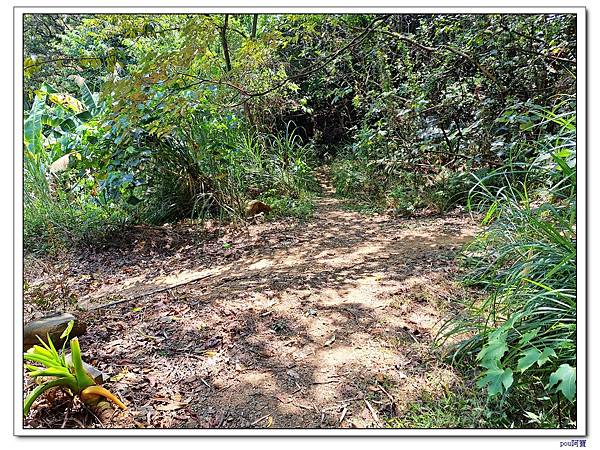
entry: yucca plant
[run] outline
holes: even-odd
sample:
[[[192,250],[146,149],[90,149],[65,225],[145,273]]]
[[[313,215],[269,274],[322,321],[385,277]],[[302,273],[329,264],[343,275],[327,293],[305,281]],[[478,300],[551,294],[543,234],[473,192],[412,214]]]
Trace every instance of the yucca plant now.
[[[72,365],[65,359],[65,349],[69,334],[73,327],[74,322],[70,321],[67,327],[61,336],[65,341],[60,353],[56,349],[51,339],[47,336],[47,343],[38,337],[41,345],[35,345],[24,354],[24,360],[37,363],[44,367],[29,364],[25,364],[29,376],[41,382],[27,397],[24,402],[24,415],[27,416],[32,405],[38,397],[51,388],[59,387],[67,390],[73,395],[78,395],[83,402],[90,406],[95,406],[104,398],[110,400],[122,409],[127,409],[119,398],[95,382],[93,378],[84,368],[78,339],[74,338],[70,340],[71,357]]]

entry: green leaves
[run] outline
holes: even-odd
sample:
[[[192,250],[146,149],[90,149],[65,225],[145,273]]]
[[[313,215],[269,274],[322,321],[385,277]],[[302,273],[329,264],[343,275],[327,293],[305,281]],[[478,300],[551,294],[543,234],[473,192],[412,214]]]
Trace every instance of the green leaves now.
[[[562,393],[571,402],[574,400],[576,391],[576,369],[568,364],[562,364],[557,370],[550,375],[549,382],[546,388],[551,390],[556,384],[556,389]]]
[[[95,384],[95,382],[91,376],[87,372],[84,368],[79,345],[78,338],[73,338],[71,341],[71,351],[73,366],[75,373],[79,390],[82,390],[86,388]]]
[[[518,371],[523,372],[539,360],[541,353],[540,351],[534,348],[532,348],[520,353],[524,356],[518,360],[517,369]]]
[[[537,363],[537,366],[540,367],[548,361],[549,361],[551,357],[556,358],[557,356],[554,349],[550,347],[546,347],[542,352],[536,348],[531,348],[521,352],[522,358],[519,359],[517,365],[517,370],[521,372],[525,371],[534,364]]]
[[[24,122],[24,145],[31,153],[36,154],[40,152],[43,146],[42,143],[43,136],[42,135],[42,118],[45,107],[45,95],[36,95],[31,109]]]
[[[549,361],[550,357],[556,358],[557,356],[553,348],[549,347],[546,348],[545,347],[538,359],[537,362],[538,367],[540,367],[548,361]]]
[[[488,391],[488,396],[492,397],[503,392],[503,390],[507,390],[513,383],[513,373],[511,369],[494,368],[484,372],[483,377],[477,383],[478,387],[487,387]]]
[[[80,76],[76,76],[75,79],[76,84],[79,86],[83,103],[89,112],[94,113],[97,111],[98,106],[93,94],[88,87],[84,79]]]
[[[498,334],[497,336],[491,337],[487,345],[484,346],[476,358],[481,361],[480,365],[487,368],[492,368],[500,366],[500,361],[504,354],[508,349],[506,342],[506,334]]]
[[[523,334],[523,335],[519,341],[519,345],[525,345],[535,337],[536,337],[540,330],[540,328],[538,327]]]
[[[72,394],[80,396],[84,402],[88,401],[92,402],[96,400],[98,396],[102,396],[112,401],[125,410],[125,405],[115,396],[102,387],[96,385],[95,380],[86,372],[82,359],[78,339],[74,337],[70,342],[72,367],[66,362],[63,348],[60,355],[48,335],[47,343],[40,339],[42,346],[35,345],[24,354],[24,359],[42,364],[43,368],[29,364],[25,364],[26,369],[32,378],[43,377],[55,377],[38,386],[28,395],[24,402],[24,415],[27,415],[35,400],[48,389],[55,387],[67,388]],[[68,338],[75,322],[70,321],[61,338]]]
[[[481,366],[487,369],[477,383],[478,387],[487,387],[488,393],[490,397],[500,394],[509,389],[513,383],[513,372],[511,368],[502,368],[501,359],[508,350],[508,346],[506,341],[507,333],[506,329],[501,328],[490,335],[488,342],[482,349],[477,357]]]

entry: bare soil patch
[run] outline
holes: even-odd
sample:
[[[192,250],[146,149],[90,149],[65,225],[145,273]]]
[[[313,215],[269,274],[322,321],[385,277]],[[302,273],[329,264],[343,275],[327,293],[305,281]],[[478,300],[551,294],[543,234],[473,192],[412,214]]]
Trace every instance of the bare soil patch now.
[[[26,259],[25,320],[55,309],[78,312],[88,323],[88,333],[80,338],[84,359],[112,376],[106,386],[122,398],[129,410],[116,412],[110,424],[100,424],[88,411],[59,392],[38,401],[25,423],[28,427],[143,427],[234,428],[261,427],[298,428],[341,427],[383,427],[387,418],[397,416],[425,392],[435,395],[454,387],[458,376],[432,352],[431,344],[441,320],[451,313],[463,292],[456,282],[455,254],[477,231],[476,225],[464,214],[408,219],[384,215],[367,216],[344,209],[325,182],[324,196],[318,200],[315,215],[308,221],[284,220],[251,224],[246,228],[209,228],[201,232],[193,225],[135,228],[114,245],[92,251],[64,254],[60,258]],[[134,300],[94,310],[97,306],[133,296]]]

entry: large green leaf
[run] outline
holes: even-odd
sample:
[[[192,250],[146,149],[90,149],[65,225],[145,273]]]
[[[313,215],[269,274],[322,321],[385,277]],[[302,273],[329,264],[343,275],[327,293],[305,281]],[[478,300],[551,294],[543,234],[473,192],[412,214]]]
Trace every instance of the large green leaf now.
[[[522,351],[521,355],[523,355],[518,361],[517,370],[523,372],[530,367],[539,360],[541,353],[538,349],[532,348]]]
[[[562,392],[565,397],[570,401],[574,400],[576,389],[576,369],[568,364],[562,364],[557,370],[550,375],[549,382],[547,388],[552,389],[556,384],[558,390]]]
[[[499,368],[500,362],[501,359],[508,349],[506,342],[506,336],[503,334],[496,334],[495,336],[491,336],[489,341],[482,349],[477,356],[481,366],[490,369]]]
[[[492,397],[508,389],[513,383],[513,373],[511,369],[494,368],[484,372],[484,377],[477,382],[477,386],[482,387],[487,386],[488,392],[488,396]]]
[[[31,109],[24,122],[24,144],[28,150],[35,154],[39,154],[42,150],[43,146],[42,125],[42,118],[44,114],[45,106],[45,96],[41,95],[36,95]]]
[[[539,368],[548,361],[552,357],[556,358],[556,354],[553,348],[547,347],[541,351],[535,348],[530,348],[522,352],[521,353],[522,357],[518,361],[517,370],[523,372],[536,363]]]
[[[75,80],[79,87],[81,92],[81,100],[87,109],[87,110],[91,112],[95,112],[97,108],[97,104],[94,98],[92,93],[85,82],[84,78],[77,76]]]
[[[553,348],[549,347],[546,348],[545,347],[537,361],[537,365],[540,367],[545,363],[552,357],[556,358],[557,356]]]
[[[525,345],[535,337],[536,337],[540,329],[539,327],[536,328],[524,334],[519,341],[520,346],[521,345]]]

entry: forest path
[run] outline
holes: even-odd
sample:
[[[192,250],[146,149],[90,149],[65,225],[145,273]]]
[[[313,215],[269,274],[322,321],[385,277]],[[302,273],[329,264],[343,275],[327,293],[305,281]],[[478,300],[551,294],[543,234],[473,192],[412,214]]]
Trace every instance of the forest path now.
[[[203,279],[127,302],[85,313],[89,332],[80,339],[87,360],[114,377],[106,385],[121,396],[130,409],[115,415],[113,426],[215,428],[277,427],[282,428],[355,427],[382,427],[387,419],[398,415],[424,394],[439,395],[458,381],[452,370],[432,354],[430,346],[440,320],[453,310],[456,297],[464,294],[453,280],[455,252],[476,233],[475,224],[463,215],[402,220],[388,215],[366,215],[351,211],[336,196],[325,171],[318,172],[323,191],[311,220],[304,222],[286,220],[254,224],[245,229],[199,240],[184,229],[161,227],[129,238],[130,248],[118,247],[70,261],[60,275],[65,289],[86,300],[87,306],[158,288],[169,283],[210,275]],[[42,408],[29,419],[30,426],[48,426],[53,416]],[[77,427],[95,420],[83,411],[66,426]],[[38,288],[53,278],[38,275]]]

